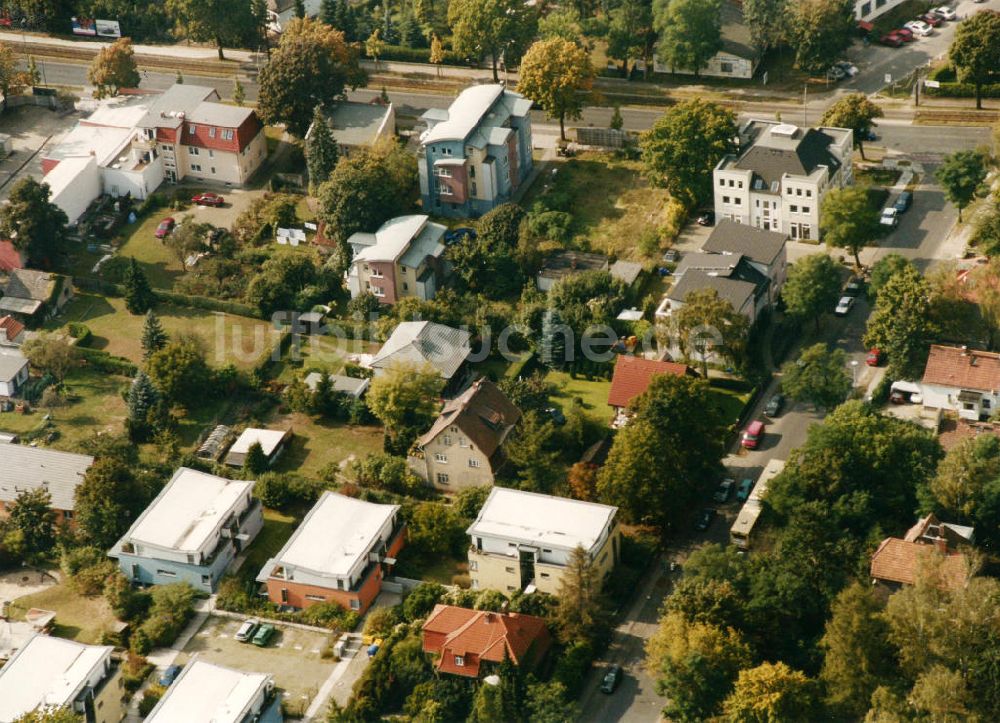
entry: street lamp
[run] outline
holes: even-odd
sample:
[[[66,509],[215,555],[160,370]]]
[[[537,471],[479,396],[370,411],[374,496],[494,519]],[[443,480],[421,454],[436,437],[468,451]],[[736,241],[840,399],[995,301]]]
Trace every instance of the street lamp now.
[[[852,386],[857,386],[857,372],[859,365],[859,361],[855,359],[851,360],[852,376]]]

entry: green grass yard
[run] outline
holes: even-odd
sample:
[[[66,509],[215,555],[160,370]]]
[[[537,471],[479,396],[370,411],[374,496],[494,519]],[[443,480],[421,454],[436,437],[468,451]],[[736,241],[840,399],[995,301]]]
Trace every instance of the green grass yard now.
[[[610,422],[613,417],[613,410],[607,403],[610,381],[603,379],[589,380],[579,375],[575,379],[567,372],[550,370],[545,378],[557,388],[552,401],[564,411],[568,410],[572,405],[574,399],[579,398],[585,410],[603,422]]]
[[[102,596],[84,597],[64,584],[58,584],[37,593],[20,598],[11,604],[11,614],[13,619],[23,619],[24,614],[32,607],[57,612],[53,632],[53,636],[71,639],[81,643],[92,644],[98,643],[105,632],[110,632],[117,621],[108,605]]]
[[[125,227],[129,232],[119,250],[119,254],[126,257],[134,257],[144,270],[153,288],[172,289],[175,282],[184,272],[180,263],[164,242],[154,236],[157,227],[164,218],[171,217],[180,222],[184,212],[173,212],[168,207],[152,213],[134,227]]]
[[[383,434],[380,426],[351,426],[338,422],[314,419],[302,413],[287,414],[276,414],[265,423],[268,428],[283,428],[291,426],[294,436],[291,444],[274,465],[275,471],[297,472],[306,476],[316,476],[329,463],[343,464],[346,459],[361,459],[369,454],[383,451]]]
[[[253,542],[247,550],[247,555],[240,569],[240,574],[246,577],[255,577],[270,558],[274,557],[281,549],[290,537],[298,525],[301,518],[274,510],[265,508],[263,527]]]
[[[292,359],[290,350],[274,373],[276,380],[287,384],[297,377],[303,377],[310,371],[325,371],[331,374],[337,374],[343,371],[348,356],[361,353],[374,353],[380,347],[378,343],[361,340],[345,339],[328,336],[311,336],[303,339],[298,352],[298,359]]]

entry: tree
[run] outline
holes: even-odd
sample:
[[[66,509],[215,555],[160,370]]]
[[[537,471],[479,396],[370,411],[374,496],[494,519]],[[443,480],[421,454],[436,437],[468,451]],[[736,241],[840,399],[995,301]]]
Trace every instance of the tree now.
[[[754,46],[763,54],[783,43],[786,39],[788,22],[787,0],[744,0],[743,5],[744,22],[750,33]]]
[[[242,83],[238,78],[234,78],[232,97],[233,102],[238,106],[242,107],[244,105],[246,98],[246,92]]]
[[[581,461],[572,465],[567,476],[567,482],[574,498],[586,501],[593,501],[597,495],[597,476],[599,467],[595,464]]]
[[[160,396],[152,382],[144,372],[140,370],[129,389],[127,404],[128,417],[126,422],[129,438],[136,442],[146,442],[158,425],[157,417],[160,410]]]
[[[859,253],[861,249],[873,243],[879,237],[882,228],[879,219],[879,211],[870,204],[867,191],[864,187],[845,187],[831,190],[822,201],[820,221],[821,232],[828,246],[843,248],[853,254],[856,267],[861,268]]]
[[[34,88],[41,81],[41,75],[36,62],[33,56],[29,56],[28,61],[28,65],[26,75],[28,83]]]
[[[838,57],[851,43],[855,25],[853,0],[801,0],[789,4],[789,39],[796,52],[796,64],[806,72],[817,73],[826,71],[832,59]]]
[[[373,59],[376,69],[378,69],[379,59],[384,51],[385,43],[381,37],[381,29],[375,28],[365,42],[365,51],[367,55]]]
[[[664,714],[678,721],[692,721],[703,720],[719,713],[723,702],[729,694],[740,670],[749,666],[751,658],[749,649],[738,633],[732,629],[722,629],[702,623],[691,623],[677,613],[668,612],[661,618],[658,628],[646,644],[646,665],[650,675],[656,680],[657,692],[670,698]]]
[[[935,512],[943,519],[966,524],[974,521],[983,490],[989,482],[1000,478],[1000,439],[991,435],[981,435],[973,438],[968,438],[949,450],[938,467],[936,475],[929,481],[927,492],[934,507],[928,509]]]
[[[310,307],[331,294],[334,288],[339,288],[339,282],[329,270],[318,268],[314,259],[307,255],[277,255],[267,259],[263,264],[260,271],[249,281],[244,297],[246,302],[255,305],[264,316],[279,311]]]
[[[984,213],[980,214],[976,221],[969,244],[976,247],[979,252],[989,257],[1000,256],[1000,205],[995,205]]]
[[[328,180],[336,165],[339,157],[337,144],[331,132],[325,116],[321,108],[316,106],[310,131],[306,139],[305,152],[310,185],[314,192],[323,183]]]
[[[667,531],[681,520],[687,505],[697,499],[700,493],[716,480],[724,452],[725,424],[720,410],[707,403],[708,385],[704,379],[660,375],[654,377],[646,391],[631,403],[633,418],[615,436],[607,461],[598,474],[597,490],[602,501],[619,506],[625,518],[635,523],[647,522]]]
[[[802,350],[797,361],[786,363],[782,368],[782,389],[795,400],[812,403],[817,408],[829,410],[841,403],[847,398],[852,387],[852,377],[847,371],[847,358],[843,350],[838,348],[831,349],[824,343],[819,343]]]
[[[48,268],[53,264],[54,258],[65,247],[68,218],[63,210],[50,201],[50,189],[47,183],[37,181],[30,177],[24,177],[15,183],[11,189],[8,202],[0,207],[0,236],[11,240],[15,248],[26,254],[32,265]]]
[[[268,460],[259,441],[255,441],[248,450],[243,465],[243,470],[244,474],[248,479],[252,479],[268,470]]]
[[[13,723],[80,723],[84,720],[81,715],[75,712],[70,707],[65,707],[54,708],[36,709],[23,714],[14,719]]]
[[[170,342],[160,350],[152,354],[147,363],[147,373],[166,403],[187,406],[203,399],[210,375],[204,352],[193,340],[183,339]]]
[[[490,59],[494,83],[499,81],[498,66],[501,56],[508,67],[516,62],[535,34],[537,22],[536,11],[518,0],[449,0],[447,16],[448,24],[452,30],[452,44],[455,51],[470,58],[477,59],[487,55]]]
[[[39,555],[49,552],[55,544],[55,531],[56,513],[51,507],[51,496],[47,488],[26,489],[17,494],[14,503],[10,506],[7,521],[7,530],[19,533],[25,552],[30,556]]]
[[[205,236],[213,230],[212,225],[207,223],[196,223],[190,221],[177,226],[162,242],[179,262],[184,270],[187,270],[187,261],[189,257],[200,252],[205,249]]]
[[[648,0],[625,0],[610,12],[607,35],[607,57],[621,61],[623,77],[628,77],[628,61],[633,58],[640,58],[648,60],[655,35],[653,24],[652,3]]]
[[[259,74],[259,89],[258,112],[265,123],[272,124],[285,123],[290,133],[302,138],[306,134],[316,106],[329,106],[344,95],[346,88],[354,89],[365,83],[365,75],[358,64],[356,51],[345,42],[344,34],[319,21],[308,19],[294,19],[287,24],[277,47]]]
[[[935,332],[930,314],[929,290],[926,280],[911,266],[889,278],[879,292],[874,310],[868,320],[864,341],[867,348],[876,347],[887,355],[890,375],[894,378],[911,379],[917,378],[922,373],[929,343]]]
[[[559,461],[559,453],[555,440],[555,429],[550,419],[535,411],[527,411],[509,437],[505,446],[505,453],[511,465],[511,473],[517,478],[520,488],[537,492],[550,492],[562,476],[563,468]]]
[[[560,582],[557,595],[558,605],[555,612],[554,623],[559,639],[565,644],[581,641],[588,641],[595,644],[606,638],[610,630],[611,618],[606,607],[602,592],[602,581],[600,571],[584,548],[578,545],[571,553],[569,560]]]
[[[137,88],[141,79],[135,63],[133,46],[130,37],[120,37],[112,44],[102,48],[94,59],[88,70],[88,81],[96,86],[94,94],[96,98],[101,98],[117,96],[121,88]]]
[[[982,109],[982,85],[991,80],[1000,64],[1000,12],[993,10],[983,10],[968,15],[958,26],[949,50],[949,59],[959,72],[960,81],[975,84],[976,109]]]
[[[736,119],[733,113],[711,102],[696,99],[682,102],[670,108],[642,137],[640,144],[646,174],[654,184],[665,187],[671,194],[688,208],[692,208],[700,202],[710,198],[712,193],[711,184],[713,170],[721,158],[735,150],[734,139],[737,135]]]
[[[219,60],[225,60],[224,44],[238,41],[255,23],[250,4],[244,0],[167,0],[166,7],[167,15],[174,21],[176,33],[196,42],[214,42],[217,49]]]
[[[74,510],[78,528],[86,543],[102,549],[109,549],[127,530],[152,499],[152,490],[121,461],[110,458],[98,458],[87,471],[82,482],[76,489]]]
[[[26,83],[25,74],[18,68],[18,58],[12,46],[6,43],[0,43],[0,90],[5,98],[19,94],[24,90]]]
[[[438,77],[440,77],[440,66],[445,61],[446,57],[443,44],[436,33],[432,35],[429,54],[429,62],[435,65]]]
[[[784,662],[764,663],[756,667],[740,671],[732,692],[724,703],[725,714],[730,721],[742,723],[770,723],[774,721],[797,720],[809,720],[816,712],[815,683],[802,672],[789,668]]]
[[[76,361],[76,351],[65,335],[41,334],[26,341],[22,346],[21,351],[27,358],[32,367],[55,378],[58,382],[62,382]]]
[[[465,238],[462,242],[448,247],[445,256],[452,264],[454,273],[469,291],[478,292],[491,299],[500,299],[517,293],[524,286],[525,276],[517,262],[517,251],[521,225],[526,213],[519,205],[505,202],[485,214],[477,223],[478,233],[476,238]]]
[[[874,103],[863,93],[852,93],[840,98],[827,109],[821,120],[821,125],[826,126],[851,129],[853,133],[853,143],[860,151],[862,159],[865,159],[863,142],[874,125],[873,120],[884,116],[882,108]]]
[[[620,110],[620,106],[616,104],[613,109],[613,112],[608,126],[613,130],[622,130],[624,125],[624,121]]]
[[[746,342],[749,331],[749,322],[745,316],[735,311],[729,301],[719,297],[718,291],[710,287],[689,292],[680,308],[674,312],[672,330],[676,335],[678,343],[686,360],[693,359],[695,354],[700,358],[703,378],[708,376],[708,358],[713,354],[718,354],[735,366],[741,365],[744,360]]]
[[[556,38],[536,42],[527,50],[521,63],[519,73],[518,91],[547,111],[549,117],[559,119],[561,139],[565,141],[565,119],[577,120],[581,117],[584,101],[593,84],[594,74],[588,52],[572,41]]]
[[[899,272],[910,271],[917,271],[913,263],[898,253],[893,252],[881,257],[871,268],[870,278],[867,290],[867,295],[872,303],[876,302],[879,294],[889,279]]]
[[[572,723],[578,719],[579,711],[575,703],[571,700],[565,685],[557,681],[545,683],[532,683],[528,685],[526,705],[528,719],[533,723]]]
[[[143,270],[134,257],[130,257],[128,266],[124,275],[125,300],[126,308],[130,313],[135,315],[147,313],[155,303],[156,297]]]
[[[372,380],[367,397],[369,407],[373,415],[384,425],[389,450],[405,455],[418,433],[428,428],[437,414],[440,396],[444,383],[437,371],[428,366],[419,366],[413,363],[399,363],[390,365],[383,373]]]
[[[985,180],[988,169],[988,157],[980,151],[962,150],[947,156],[935,172],[935,176],[944,189],[946,197],[958,208],[958,220],[962,222],[962,211],[973,199]],[[996,15],[1000,19],[1000,12]]]
[[[677,69],[690,71],[697,77],[708,62],[722,47],[721,24],[722,5],[720,0],[653,0],[654,27],[661,34],[657,52],[659,57],[673,72]]]
[[[408,542],[425,555],[432,556],[451,555],[456,549],[460,549],[466,539],[463,535],[465,524],[455,513],[452,507],[438,502],[421,502],[415,506],[408,522]]]
[[[147,361],[150,355],[163,348],[169,340],[169,337],[164,329],[158,317],[151,308],[146,313],[142,331],[141,344],[143,351],[143,360]]]
[[[581,20],[579,12],[573,6],[551,10],[540,19],[538,25],[538,35],[543,40],[558,38],[579,44],[583,33],[580,21]]]
[[[816,253],[804,257],[795,262],[788,271],[787,278],[781,292],[788,313],[803,320],[813,319],[818,332],[821,317],[832,309],[838,300],[841,289],[840,271],[836,263],[826,253]]]

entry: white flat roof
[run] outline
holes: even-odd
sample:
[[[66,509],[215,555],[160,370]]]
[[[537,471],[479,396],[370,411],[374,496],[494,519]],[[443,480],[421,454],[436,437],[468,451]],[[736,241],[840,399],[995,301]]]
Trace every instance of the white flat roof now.
[[[135,523],[126,536],[126,540],[178,551],[197,552],[220,525],[242,497],[252,489],[254,482],[228,479],[182,467],[176,471],[173,477]]]
[[[615,516],[617,507],[506,488],[494,487],[475,521],[466,531],[472,536],[496,537],[530,544],[572,549],[579,546],[590,552]]]
[[[228,451],[231,453],[246,454],[255,442],[259,442],[265,455],[269,457],[273,454],[287,433],[287,430],[273,430],[253,428],[246,428]]]
[[[184,669],[146,719],[144,723],[239,723],[244,720],[272,676],[261,673],[245,673],[202,661],[195,657]]]
[[[331,576],[347,576],[360,558],[367,556],[384,525],[399,511],[399,505],[375,504],[327,491],[321,497],[279,553],[268,565],[284,564]],[[271,570],[266,568],[261,574],[265,577],[270,575]]]
[[[383,224],[375,233],[375,243],[364,248],[355,256],[355,260],[382,261],[395,261],[407,248],[416,235],[421,231],[429,217],[425,215],[408,215],[391,219]]]
[[[447,120],[439,122],[426,132],[421,139],[424,144],[444,140],[463,141],[479,124],[490,108],[504,92],[504,86],[499,84],[484,84],[469,87],[463,90],[447,110]]]
[[[97,101],[97,108],[84,120],[86,124],[130,129],[135,127],[148,110],[149,100],[147,96],[119,96],[114,98]],[[76,107],[81,108],[84,104],[80,102]],[[91,103],[86,107],[94,107]]]
[[[10,722],[40,706],[53,706],[60,707],[71,703],[96,667],[109,657],[112,650],[110,646],[93,646],[43,635],[36,635],[28,641],[0,671],[0,721]]]
[[[43,158],[55,160],[60,160],[75,157],[87,157],[93,154],[98,164],[102,166],[114,160],[129,142],[134,132],[131,128],[92,126],[79,124],[68,133],[58,145],[43,152]]]

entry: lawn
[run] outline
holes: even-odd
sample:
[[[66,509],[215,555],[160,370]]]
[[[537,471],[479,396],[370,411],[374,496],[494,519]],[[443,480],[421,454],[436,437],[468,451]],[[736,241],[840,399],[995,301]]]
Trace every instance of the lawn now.
[[[709,392],[713,403],[723,411],[724,419],[730,424],[736,424],[750,396],[750,393],[740,393],[735,391],[711,387]]]
[[[610,381],[603,379],[589,380],[582,376],[578,376],[574,380],[569,373],[551,370],[545,378],[557,388],[553,401],[564,411],[568,410],[576,398],[580,399],[585,410],[603,422],[610,422],[614,415],[612,408],[607,404]]]
[[[361,459],[369,454],[383,451],[383,434],[380,426],[351,426],[338,422],[313,419],[302,413],[283,414],[277,414],[265,424],[269,428],[281,428],[291,426],[294,436],[291,444],[275,464],[275,471],[293,471],[308,476],[316,476],[328,463],[337,463],[344,467],[347,460]]]
[[[452,585],[454,576],[462,574],[468,574],[468,560],[464,557],[452,557],[448,555],[421,555],[415,552],[416,548],[406,547],[399,554],[397,563],[393,570],[393,574],[401,577],[439,583],[443,585]]]
[[[13,618],[21,620],[29,608],[37,608],[54,611],[57,613],[53,631],[53,635],[89,644],[98,643],[104,632],[110,632],[117,621],[102,596],[84,597],[71,589],[66,585],[59,583],[42,591],[19,599],[11,603],[11,613]]]
[[[331,374],[341,373],[348,356],[353,354],[374,353],[380,347],[378,343],[361,340],[346,339],[329,336],[310,336],[303,339],[298,351],[298,359],[291,359],[291,349],[282,361],[274,376],[279,381],[285,383],[291,382],[293,378],[302,376],[309,371],[325,371]]]
[[[241,368],[252,368],[258,363],[262,355],[271,349],[276,341],[278,333],[262,320],[163,303],[157,305],[156,312],[168,334],[175,337],[179,334],[198,336],[205,342],[209,363],[218,366],[231,362]],[[124,299],[85,294],[79,294],[65,308],[59,322],[82,322],[90,328],[93,334],[91,346],[138,363],[142,362],[141,335],[145,316],[131,314],[126,310]]]
[[[153,288],[172,289],[177,278],[184,273],[183,267],[164,242],[154,236],[157,227],[163,218],[171,217],[181,223],[183,212],[173,212],[167,207],[151,214],[133,227],[125,227],[129,232],[118,254],[127,257],[134,257],[143,268]]]
[[[300,520],[296,516],[265,508],[263,527],[247,551],[246,557],[240,568],[241,575],[252,578],[256,576],[270,558],[274,557],[288,540],[298,525]]]

